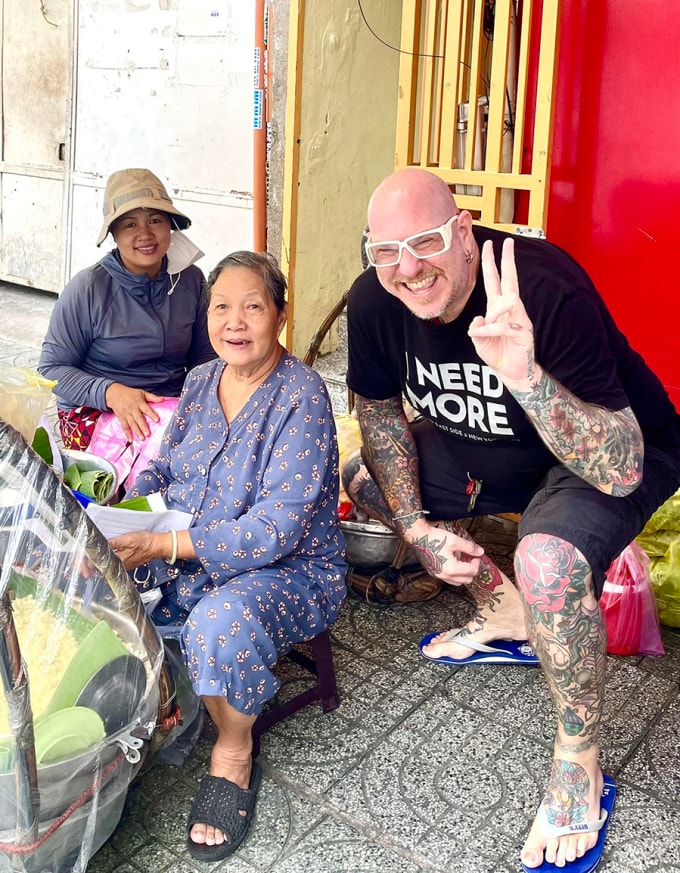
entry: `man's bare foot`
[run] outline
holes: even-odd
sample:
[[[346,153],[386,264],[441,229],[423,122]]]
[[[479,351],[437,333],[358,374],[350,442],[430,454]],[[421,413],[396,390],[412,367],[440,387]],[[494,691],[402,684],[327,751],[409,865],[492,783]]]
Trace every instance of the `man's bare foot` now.
[[[252,759],[249,753],[246,759],[234,757],[232,753],[223,751],[216,743],[212,750],[209,771],[209,775],[225,778],[245,789],[249,788],[252,765]],[[191,828],[190,839],[197,844],[220,845],[226,840],[223,834],[219,829],[198,822]],[[240,810],[241,816],[246,814]]]
[[[526,615],[520,594],[508,577],[485,557],[482,571],[475,582],[467,587],[477,606],[477,612],[458,633],[462,637],[468,637],[479,643],[492,644],[496,640],[511,640],[522,641],[527,639]],[[447,639],[449,635],[457,632],[445,631],[435,637],[429,645],[423,647],[423,652],[427,657],[436,659],[447,656],[457,661],[470,657],[470,649],[466,646]]]
[[[482,555],[479,573],[465,588],[476,605],[476,613],[459,632],[461,637],[468,637],[479,643],[492,644],[496,640],[522,641],[527,639],[526,615],[521,595],[507,575],[503,573],[487,555]],[[452,631],[446,631],[436,636],[422,651],[426,657],[436,659],[448,657],[457,661],[470,657],[470,650],[467,646],[445,639]],[[436,521],[435,525],[470,539],[466,531],[455,521]]]
[[[543,814],[539,814],[535,819],[521,853],[522,863],[528,868],[539,867],[545,860],[560,868],[581,857],[598,842],[598,831],[578,833],[552,837],[545,833],[545,822],[557,827],[595,822],[601,818],[600,801],[602,795],[603,781],[602,770],[591,760],[590,764],[558,759],[554,761],[551,775],[542,804]]]
[[[423,647],[422,651],[428,658],[437,659],[447,656],[456,660],[467,659],[471,653],[470,647],[446,638],[453,634],[471,638],[477,642],[492,645],[497,640],[513,640],[522,641],[527,639],[523,614],[519,619],[512,624],[501,623],[496,621],[484,621],[479,617],[475,617],[459,630],[444,631],[436,636],[429,644]]]

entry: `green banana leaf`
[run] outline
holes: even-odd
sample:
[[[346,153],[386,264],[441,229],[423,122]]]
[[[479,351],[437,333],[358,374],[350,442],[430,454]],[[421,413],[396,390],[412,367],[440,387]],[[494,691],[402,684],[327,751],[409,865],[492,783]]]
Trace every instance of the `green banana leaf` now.
[[[84,471],[79,469],[77,464],[71,464],[64,473],[64,481],[72,490],[76,490],[99,503],[109,495],[113,486],[113,475],[102,470],[90,470]]]
[[[53,453],[49,437],[45,427],[39,426],[36,430],[33,438],[32,447],[37,453],[47,464],[52,465],[54,460]]]

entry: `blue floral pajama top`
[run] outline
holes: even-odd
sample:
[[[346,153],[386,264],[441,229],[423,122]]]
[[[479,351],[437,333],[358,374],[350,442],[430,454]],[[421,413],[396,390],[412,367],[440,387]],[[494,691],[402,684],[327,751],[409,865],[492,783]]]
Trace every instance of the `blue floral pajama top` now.
[[[223,695],[238,710],[256,715],[280,685],[270,670],[278,656],[300,641],[314,637],[334,622],[346,593],[344,543],[338,521],[338,450],[334,421],[325,386],[317,373],[284,351],[275,370],[253,394],[229,426],[216,394],[226,364],[220,358],[190,371],[173,420],[164,437],[159,458],[140,474],[130,495],[162,492],[168,508],[191,512],[195,517],[189,532],[199,560],[180,560],[172,567],[164,561],[151,561],[149,581],[143,587],[161,587],[164,595],[152,615],[157,624],[181,623],[184,654],[195,690],[202,695]]]

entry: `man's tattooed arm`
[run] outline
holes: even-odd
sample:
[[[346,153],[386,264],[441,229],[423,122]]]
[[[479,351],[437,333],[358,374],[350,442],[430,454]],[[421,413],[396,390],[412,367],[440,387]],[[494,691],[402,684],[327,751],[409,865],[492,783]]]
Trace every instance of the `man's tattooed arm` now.
[[[630,407],[615,412],[581,401],[538,366],[530,390],[518,390],[509,386],[510,391],[523,409],[548,449],[569,469],[602,492],[616,496],[624,496],[632,492],[641,481],[644,455],[644,441],[636,418]]]
[[[441,529],[426,519],[427,513],[423,511],[418,480],[418,462],[417,449],[399,396],[388,400],[380,401],[357,398],[357,412],[364,444],[363,457],[371,477],[355,483],[355,492],[360,502],[372,515],[382,519],[408,542],[416,551],[424,569],[453,585],[470,584],[480,572],[483,550],[457,529]],[[380,490],[380,495],[376,494],[374,482]]]
[[[422,510],[418,481],[418,464],[417,449],[404,412],[400,396],[384,400],[373,400],[357,397],[356,408],[363,439],[364,456],[371,473],[381,490],[393,519],[405,516],[404,521],[415,520]]]

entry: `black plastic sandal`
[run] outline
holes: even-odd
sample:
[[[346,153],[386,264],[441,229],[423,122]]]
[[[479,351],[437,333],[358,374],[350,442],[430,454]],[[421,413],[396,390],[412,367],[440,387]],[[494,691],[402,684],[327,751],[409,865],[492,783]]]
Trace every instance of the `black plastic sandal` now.
[[[234,853],[245,839],[251,825],[261,777],[261,770],[257,762],[253,761],[248,789],[243,789],[227,779],[206,774],[201,781],[198,793],[191,807],[188,822],[187,848],[192,858],[203,861],[219,861]],[[218,845],[208,845],[194,842],[190,836],[192,827],[199,823],[217,828],[223,833],[225,841]],[[241,815],[240,811],[244,811],[247,815]]]

